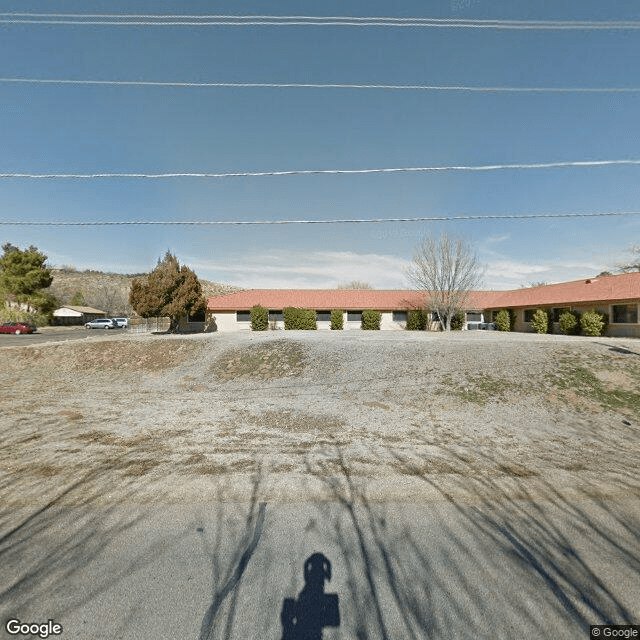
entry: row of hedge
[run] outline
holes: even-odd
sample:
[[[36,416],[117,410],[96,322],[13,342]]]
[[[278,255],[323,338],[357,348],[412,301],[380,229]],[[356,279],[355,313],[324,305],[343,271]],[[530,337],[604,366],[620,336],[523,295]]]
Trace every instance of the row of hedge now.
[[[311,309],[288,307],[283,310],[285,330],[317,330],[316,311]],[[251,325],[252,331],[263,331],[269,329],[269,313],[267,308],[257,305],[250,310]],[[362,312],[361,329],[366,330],[380,330],[381,314],[378,310],[368,309]],[[342,330],[344,326],[343,310],[333,309],[331,313],[331,330]]]
[[[431,319],[431,313],[426,310],[412,310],[408,312],[406,328],[408,330],[426,330],[430,327]],[[465,315],[463,312],[459,312],[451,318],[450,325],[451,330],[456,331],[462,330],[465,324]]]
[[[561,333],[568,335],[581,335],[597,337],[605,334],[609,323],[608,316],[593,310],[587,310],[581,314],[576,311],[566,311],[558,317],[558,327]],[[540,334],[553,333],[554,325],[551,310],[538,308],[531,319],[531,325],[534,331]],[[495,316],[494,322],[498,331],[513,331],[515,326],[516,314],[513,309],[502,309]]]

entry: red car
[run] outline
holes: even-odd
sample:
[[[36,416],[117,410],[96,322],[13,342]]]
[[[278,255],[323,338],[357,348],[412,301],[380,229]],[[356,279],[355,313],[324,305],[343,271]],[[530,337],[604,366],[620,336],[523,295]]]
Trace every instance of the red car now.
[[[0,333],[12,333],[18,335],[25,333],[32,333],[37,329],[34,325],[17,322],[8,322],[0,325]]]

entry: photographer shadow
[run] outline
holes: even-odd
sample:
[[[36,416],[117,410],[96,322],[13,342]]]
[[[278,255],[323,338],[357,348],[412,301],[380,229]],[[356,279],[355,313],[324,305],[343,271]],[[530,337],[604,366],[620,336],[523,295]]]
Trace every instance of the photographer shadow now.
[[[329,594],[324,592],[325,582],[331,580],[331,563],[322,553],[314,553],[304,563],[304,576],[305,584],[297,599],[291,598],[284,598],[281,614],[281,620],[283,628],[282,640],[322,640],[324,627],[336,627],[340,626],[339,599],[337,594]]]

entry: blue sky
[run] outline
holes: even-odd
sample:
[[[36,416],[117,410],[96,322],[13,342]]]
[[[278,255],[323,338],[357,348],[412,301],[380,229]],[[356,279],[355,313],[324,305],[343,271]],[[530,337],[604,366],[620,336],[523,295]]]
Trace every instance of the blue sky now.
[[[640,159],[640,94],[513,94],[305,89],[240,89],[0,84],[0,173],[211,172],[408,167]],[[316,27],[147,27],[31,25],[0,25],[0,77],[211,82],[351,83],[563,87],[640,87],[640,31],[573,31]],[[421,235],[449,231],[472,241],[485,268],[485,288],[513,288],[535,281],[555,282],[594,275],[624,259],[629,244],[640,241],[640,216],[606,218],[251,227],[0,227],[0,240],[23,246],[34,244],[48,255],[50,264],[124,272],[148,271],[168,248],[204,278],[246,287],[328,287],[357,278],[380,288],[407,287],[404,270]],[[640,210],[640,166],[468,172],[221,178],[62,180],[1,179],[0,217],[19,220],[241,220],[358,218]],[[3,1],[0,11],[56,12],[388,16],[541,20],[640,20],[640,6],[636,1],[532,3],[518,0],[454,0],[438,2],[231,2],[93,2]]]

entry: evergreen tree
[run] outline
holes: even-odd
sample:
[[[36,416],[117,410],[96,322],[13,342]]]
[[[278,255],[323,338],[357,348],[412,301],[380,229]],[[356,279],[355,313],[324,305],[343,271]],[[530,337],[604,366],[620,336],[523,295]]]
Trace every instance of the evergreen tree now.
[[[74,295],[71,301],[71,305],[76,306],[86,306],[86,304],[83,293],[81,291],[77,291]]]
[[[143,317],[169,316],[171,320],[169,331],[173,333],[177,329],[180,319],[184,317],[205,309],[206,304],[200,283],[195,273],[185,265],[180,265],[176,257],[167,251],[163,259],[159,260],[155,269],[145,278],[136,278],[132,283],[129,298],[130,303],[138,314]]]
[[[46,264],[47,257],[33,245],[24,251],[8,242],[2,246],[3,254],[0,260],[0,293],[4,299],[12,303],[24,304],[41,314],[46,315],[50,314],[57,305],[57,300],[49,293],[45,291],[52,283],[53,277],[50,270]]]

